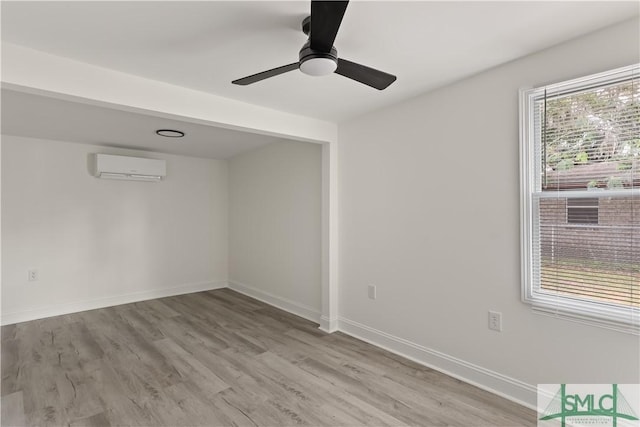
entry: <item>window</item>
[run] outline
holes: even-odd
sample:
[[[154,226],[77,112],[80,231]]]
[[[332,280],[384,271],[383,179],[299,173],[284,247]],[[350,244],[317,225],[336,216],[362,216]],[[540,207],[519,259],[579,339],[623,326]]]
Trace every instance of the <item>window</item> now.
[[[640,331],[640,64],[600,74],[538,88],[520,91],[521,119],[522,289],[523,301],[531,304],[534,310],[636,334]]]
[[[598,224],[598,216],[599,198],[569,198],[567,201],[567,223],[572,224]]]

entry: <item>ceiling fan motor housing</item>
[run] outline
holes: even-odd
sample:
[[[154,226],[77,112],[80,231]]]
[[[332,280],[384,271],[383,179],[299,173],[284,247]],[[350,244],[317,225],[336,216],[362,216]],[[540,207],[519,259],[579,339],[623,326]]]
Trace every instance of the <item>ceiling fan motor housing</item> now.
[[[337,50],[333,46],[329,52],[322,52],[311,49],[309,40],[307,41],[299,52],[299,68],[303,73],[314,76],[319,76],[331,74],[337,69],[338,61]]]

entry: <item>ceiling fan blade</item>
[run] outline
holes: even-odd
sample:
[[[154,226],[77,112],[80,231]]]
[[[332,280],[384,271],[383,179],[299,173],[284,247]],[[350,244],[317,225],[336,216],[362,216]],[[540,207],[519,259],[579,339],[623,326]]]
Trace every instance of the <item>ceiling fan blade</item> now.
[[[359,82],[379,90],[383,90],[396,80],[396,76],[362,65],[342,59],[338,59],[338,65],[335,73]]]
[[[291,71],[298,69],[300,63],[297,62],[290,64],[279,67],[252,75],[232,81],[233,84],[242,85],[248,85],[272,77]]]
[[[348,4],[348,1],[311,1],[310,48],[317,51],[324,52],[330,52]]]

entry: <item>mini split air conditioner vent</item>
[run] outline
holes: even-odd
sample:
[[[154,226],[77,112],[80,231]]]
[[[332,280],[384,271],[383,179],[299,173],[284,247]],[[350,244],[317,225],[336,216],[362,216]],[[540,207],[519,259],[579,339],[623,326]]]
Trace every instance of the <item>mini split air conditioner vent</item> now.
[[[94,176],[98,178],[109,179],[144,181],[161,181],[166,175],[166,161],[153,159],[103,154],[94,154],[92,160]]]

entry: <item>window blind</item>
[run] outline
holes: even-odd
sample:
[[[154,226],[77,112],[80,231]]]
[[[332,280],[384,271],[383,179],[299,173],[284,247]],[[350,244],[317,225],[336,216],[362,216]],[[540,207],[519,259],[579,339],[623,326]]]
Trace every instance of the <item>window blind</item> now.
[[[571,224],[599,224],[599,198],[567,198],[567,222]]]
[[[592,313],[610,313],[609,308],[619,308],[618,314],[640,309],[640,80],[636,67],[602,81],[552,86],[538,90],[533,106],[534,156],[535,164],[531,198],[532,216],[532,267],[533,291],[543,296],[554,298],[558,306],[572,301],[578,304],[589,303]]]

